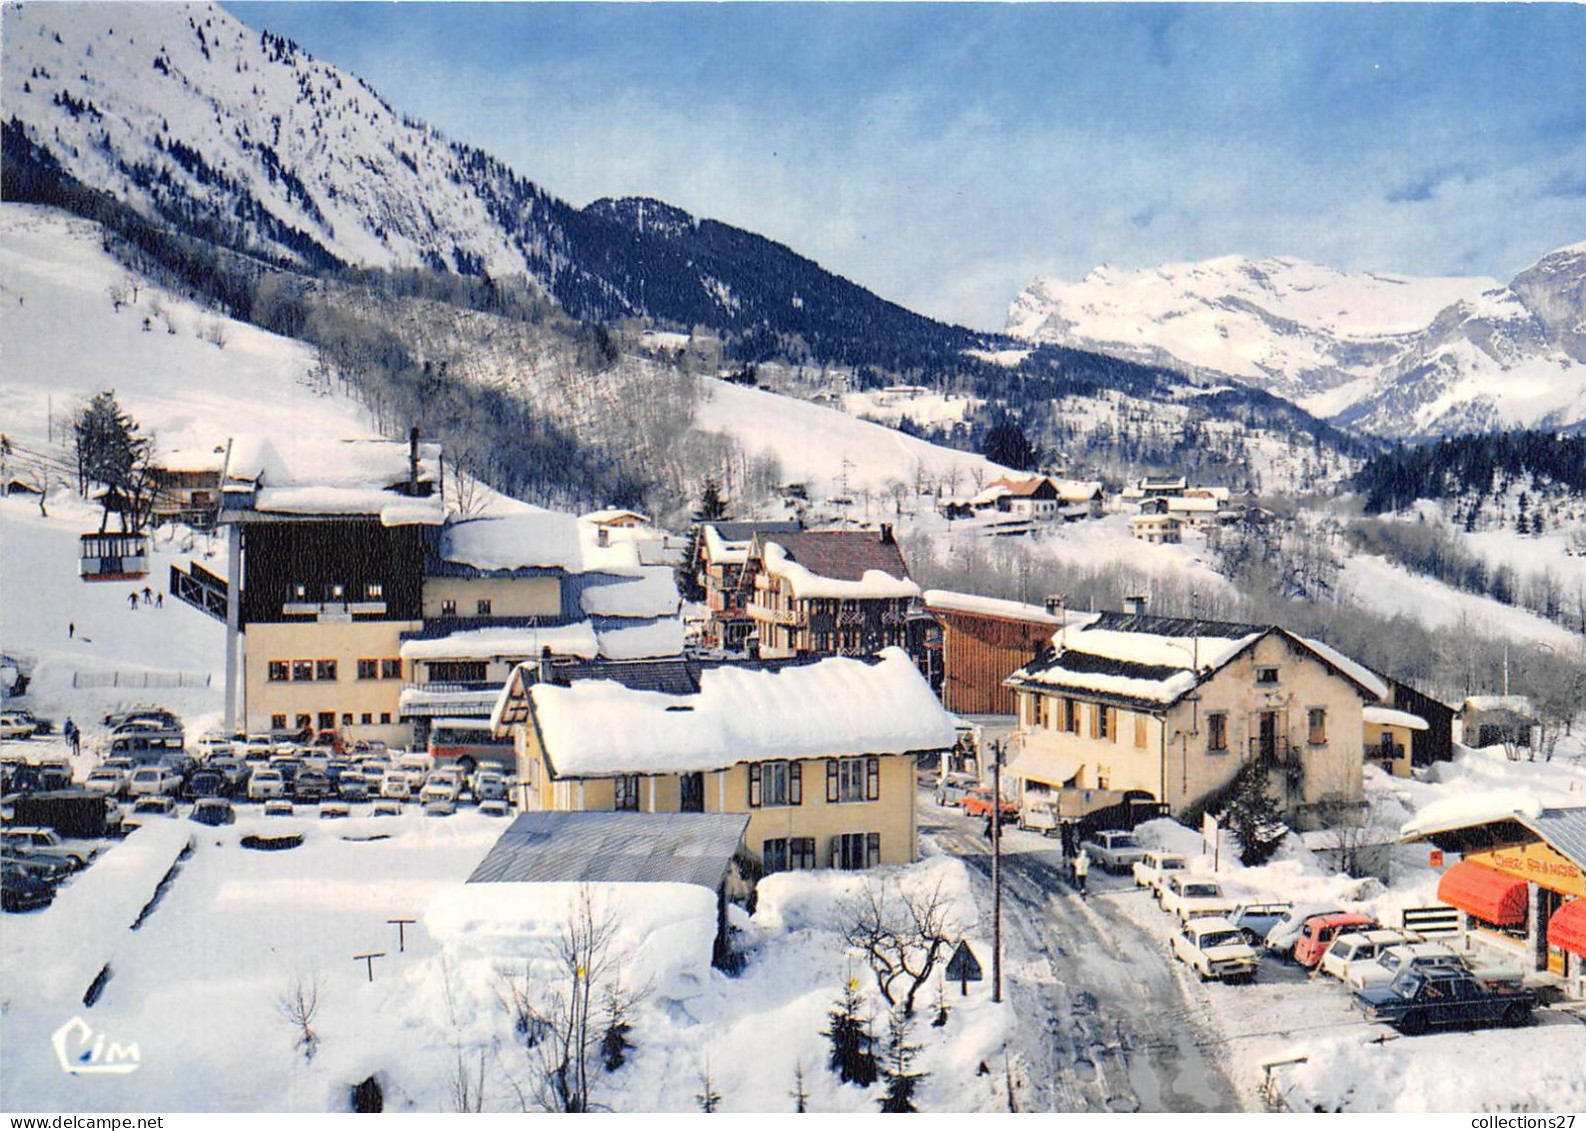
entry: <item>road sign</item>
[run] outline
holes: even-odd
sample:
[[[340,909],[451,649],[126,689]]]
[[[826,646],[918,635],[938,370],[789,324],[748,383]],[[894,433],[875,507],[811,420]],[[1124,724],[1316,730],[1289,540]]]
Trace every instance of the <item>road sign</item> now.
[[[961,984],[961,994],[967,996],[967,981],[983,981],[983,969],[965,940],[961,940],[946,967],[945,977],[950,980],[959,980]]]

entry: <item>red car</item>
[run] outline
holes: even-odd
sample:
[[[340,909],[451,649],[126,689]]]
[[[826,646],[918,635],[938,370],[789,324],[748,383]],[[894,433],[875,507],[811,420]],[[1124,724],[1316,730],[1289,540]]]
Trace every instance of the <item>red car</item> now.
[[[992,803],[992,794],[990,789],[982,787],[967,791],[959,803],[966,813],[971,816],[984,818],[990,814]],[[1019,811],[1018,803],[1004,796],[1001,800],[1002,817],[1004,821],[1017,819]]]
[[[1316,967],[1337,936],[1345,932],[1365,930],[1376,926],[1375,922],[1367,916],[1353,913],[1335,913],[1315,916],[1306,921],[1294,946],[1293,956],[1296,962],[1305,967]]]

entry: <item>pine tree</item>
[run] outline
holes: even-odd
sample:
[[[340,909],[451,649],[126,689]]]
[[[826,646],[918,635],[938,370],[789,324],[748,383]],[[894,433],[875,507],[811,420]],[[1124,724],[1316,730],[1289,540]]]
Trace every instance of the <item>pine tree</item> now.
[[[808,1113],[808,1094],[801,1062],[797,1062],[795,1068],[795,1089],[789,1094],[795,1101],[795,1113]]]
[[[709,1056],[706,1056],[704,1069],[698,1078],[701,1090],[695,1097],[702,1113],[717,1113],[723,1097],[714,1089],[710,1066]]]
[[[878,1074],[878,1065],[874,1051],[874,1040],[869,1028],[871,1018],[863,1013],[863,1002],[858,980],[850,975],[838,1000],[828,1015],[829,1028],[822,1033],[829,1038],[831,1045],[829,1067],[838,1074],[842,1082],[868,1086],[874,1083]]]
[[[1282,821],[1278,804],[1268,791],[1266,766],[1258,760],[1246,764],[1235,778],[1232,798],[1225,818],[1241,846],[1241,861],[1248,866],[1262,865],[1276,852],[1288,830]]]
[[[713,522],[724,518],[727,513],[727,505],[721,494],[720,487],[714,477],[707,477],[702,490],[699,512],[699,520],[703,522]]]
[[[932,1022],[932,1027],[940,1028],[945,1027],[949,1018],[949,1011],[945,991],[945,980],[938,981],[936,1008]]]
[[[882,1113],[908,1113],[917,1111],[912,1098],[926,1074],[910,1071],[921,1046],[909,1042],[911,1020],[900,1010],[893,1010],[889,1015],[883,1074],[886,1081],[885,1091],[879,1102]]]
[[[622,1067],[626,1061],[627,1052],[634,1047],[629,1037],[633,1027],[628,1020],[628,1003],[614,986],[608,986],[605,1000],[605,1026],[601,1044],[601,1056],[606,1071],[612,1072]]]

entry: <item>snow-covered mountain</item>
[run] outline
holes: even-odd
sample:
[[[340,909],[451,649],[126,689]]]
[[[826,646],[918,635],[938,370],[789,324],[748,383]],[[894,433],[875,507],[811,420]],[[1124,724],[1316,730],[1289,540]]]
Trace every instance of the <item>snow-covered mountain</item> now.
[[[1586,244],[1550,254],[1506,287],[1491,278],[1423,278],[1339,271],[1290,258],[1250,259],[1236,256],[1136,271],[1099,268],[1077,283],[1041,278],[1019,295],[1010,308],[1006,330],[1019,337],[1109,353],[1257,385],[1334,421],[1388,436],[1421,436],[1492,427],[1574,425],[1586,420]]]

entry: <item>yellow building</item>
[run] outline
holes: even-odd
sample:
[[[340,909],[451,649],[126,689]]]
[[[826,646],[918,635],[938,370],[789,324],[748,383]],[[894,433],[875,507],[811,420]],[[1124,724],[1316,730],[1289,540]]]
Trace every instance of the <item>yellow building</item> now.
[[[609,679],[584,679],[565,687],[539,682],[539,665],[521,665],[505,686],[492,719],[498,733],[513,735],[522,809],[534,810],[748,813],[747,849],[767,871],[830,867],[854,869],[913,861],[917,851],[914,765],[917,755],[947,750],[956,738],[952,721],[902,649],[888,649],[879,656],[766,666],[719,665],[698,670],[697,691],[682,695],[632,688]]]
[[[1416,738],[1429,730],[1429,723],[1417,714],[1379,704],[1371,704],[1363,709],[1364,743],[1366,757],[1392,776],[1409,778],[1414,763]]]
[[[1362,796],[1363,708],[1388,693],[1378,677],[1320,642],[1303,639],[1280,628],[1107,612],[1085,628],[1059,631],[1050,649],[1009,677],[1018,699],[1019,729],[1009,771],[1027,794],[1052,795],[1065,790],[1144,793],[1180,812],[1229,785],[1246,762],[1262,762],[1291,816],[1302,823],[1322,804],[1358,802]]]

